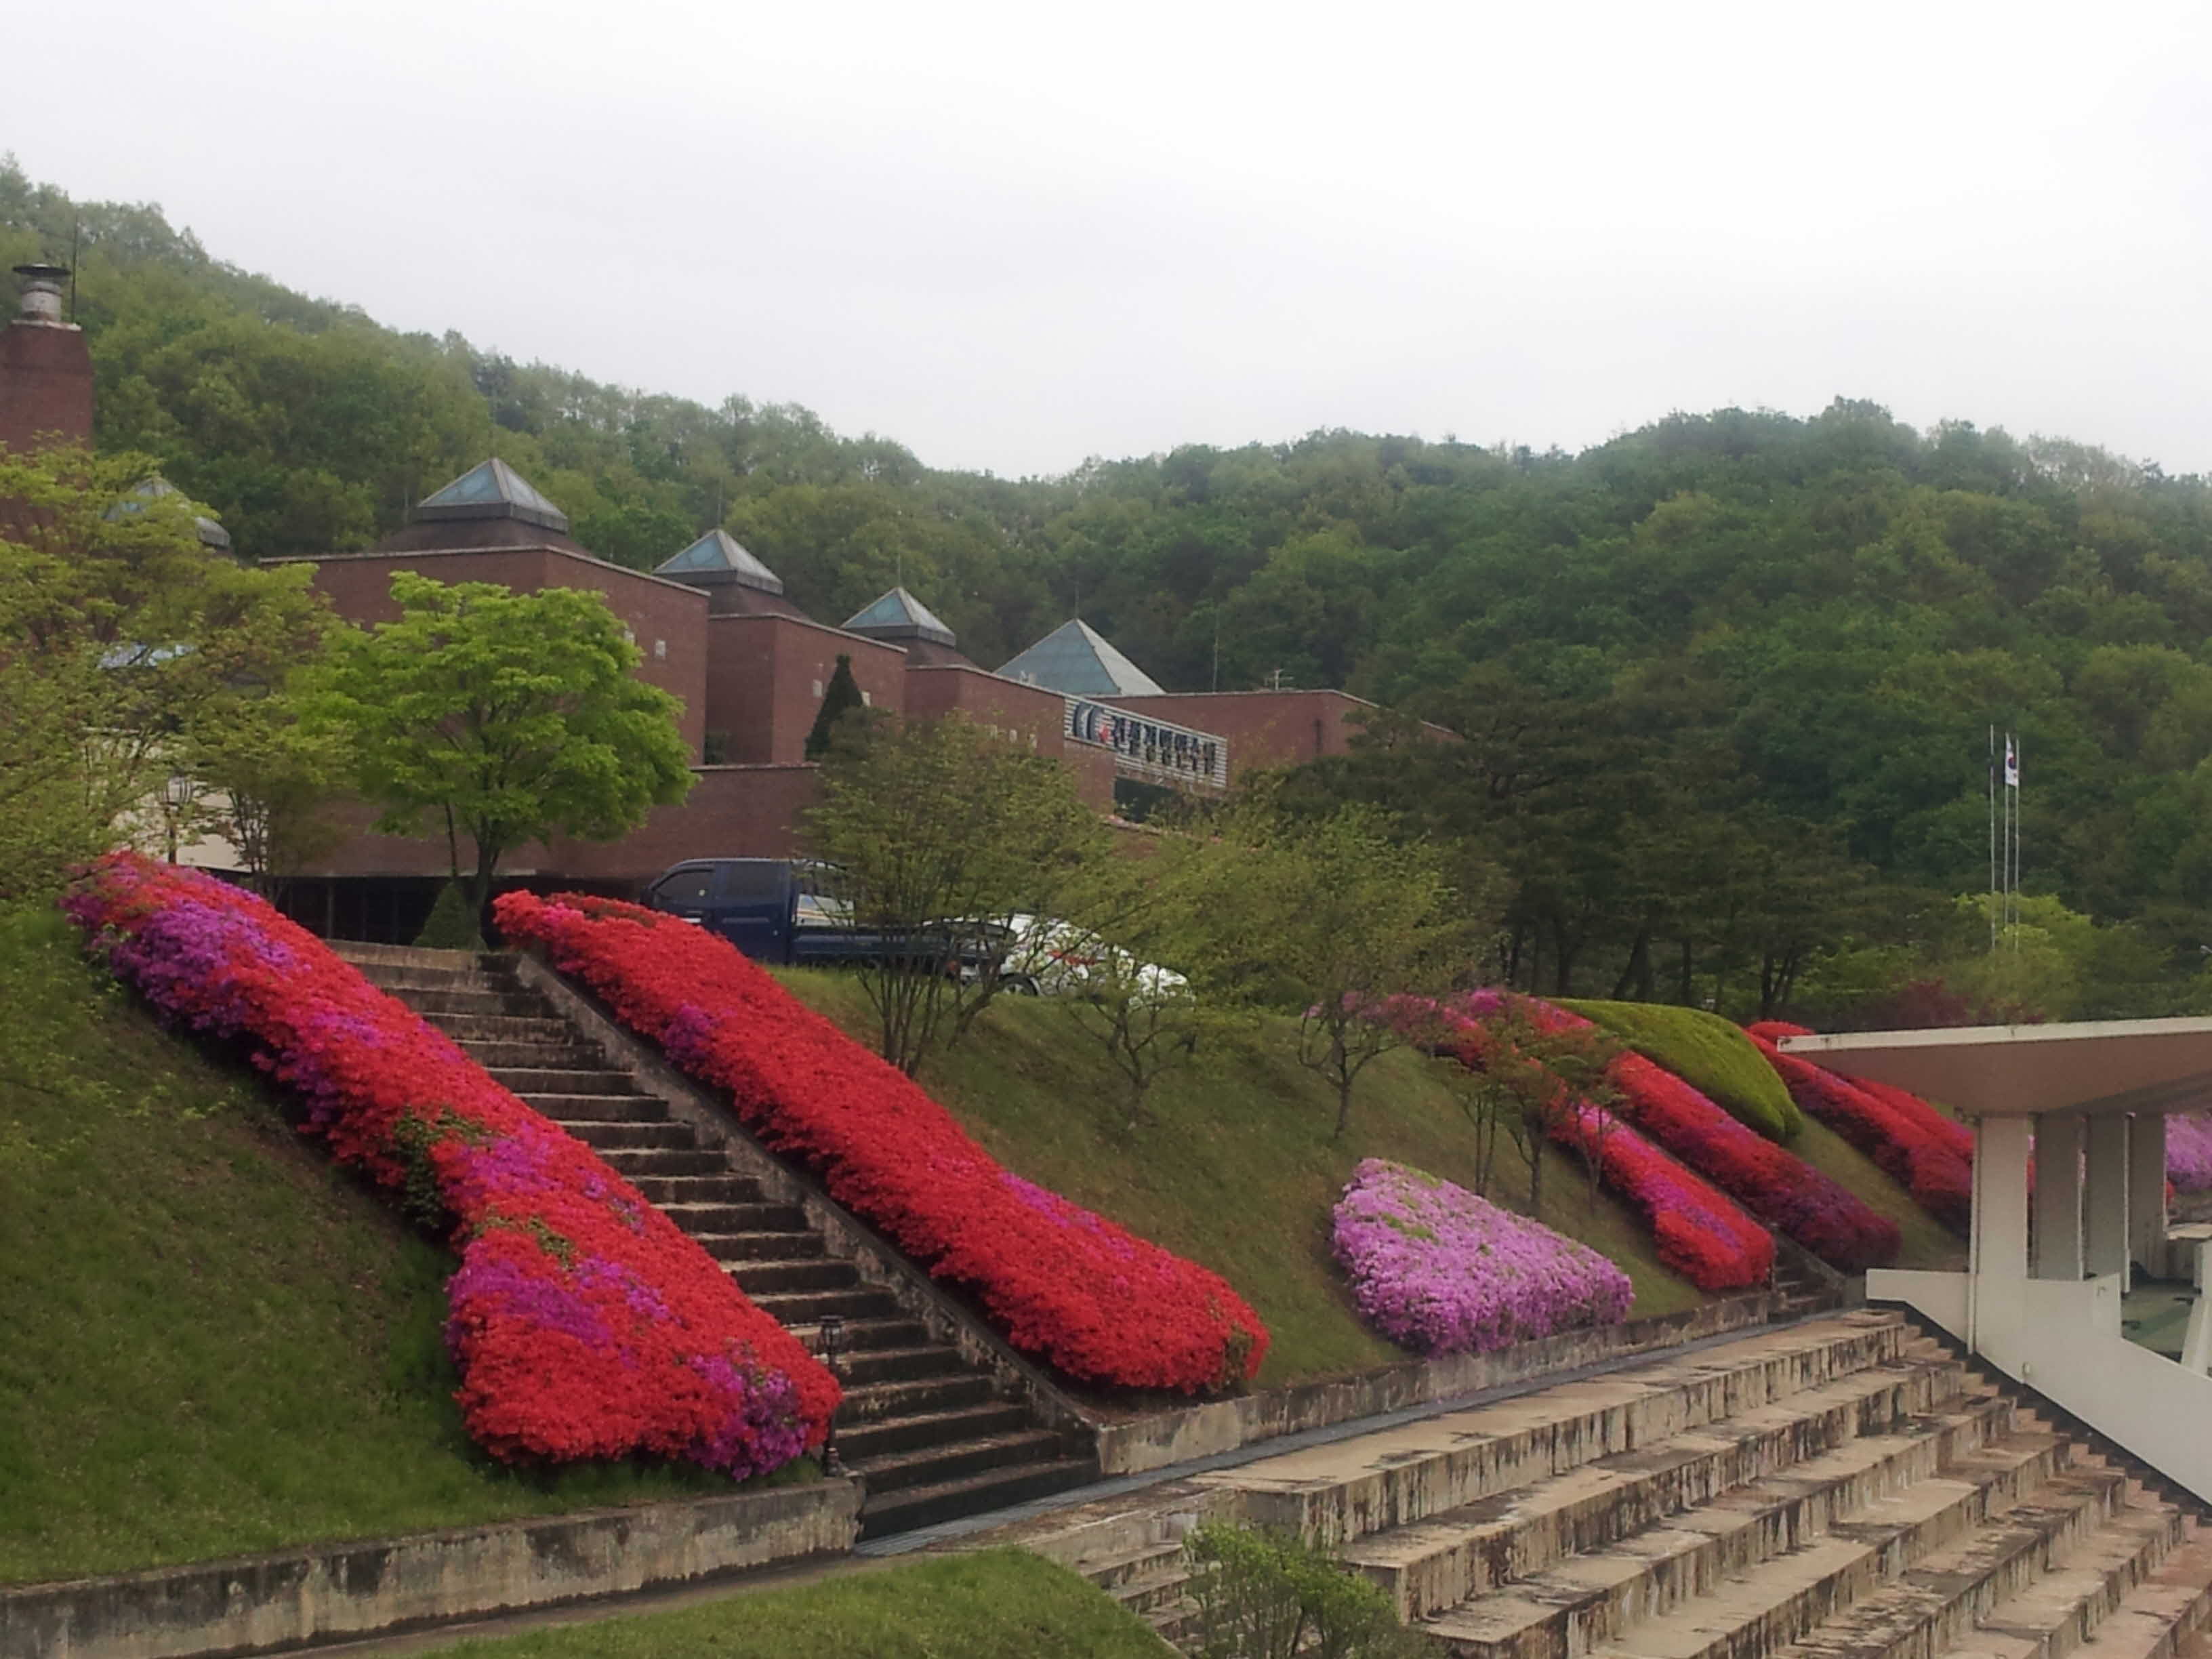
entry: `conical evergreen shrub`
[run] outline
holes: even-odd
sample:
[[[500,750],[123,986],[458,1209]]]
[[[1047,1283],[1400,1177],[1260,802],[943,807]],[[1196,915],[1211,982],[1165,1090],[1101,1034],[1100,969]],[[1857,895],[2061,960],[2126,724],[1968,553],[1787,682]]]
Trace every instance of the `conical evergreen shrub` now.
[[[838,721],[849,712],[865,707],[865,700],[852,672],[849,654],[840,653],[832,676],[825,690],[823,702],[805,744],[805,754],[807,760],[818,760],[827,750]]]
[[[414,941],[416,947],[482,951],[487,947],[479,930],[478,918],[471,915],[465,889],[459,881],[449,880],[441,889],[423,926]]]

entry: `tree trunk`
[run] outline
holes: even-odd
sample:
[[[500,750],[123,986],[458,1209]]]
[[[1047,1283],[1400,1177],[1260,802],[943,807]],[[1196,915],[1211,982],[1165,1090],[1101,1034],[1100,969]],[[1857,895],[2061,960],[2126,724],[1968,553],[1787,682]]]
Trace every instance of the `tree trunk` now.
[[[475,872],[468,884],[467,892],[478,936],[488,939],[489,934],[486,926],[486,915],[495,879],[496,863],[502,850],[495,843],[479,839],[477,861]]]
[[[1651,929],[1647,926],[1640,929],[1635,939],[1631,952],[1617,980],[1612,994],[1613,1000],[1622,1000],[1640,987],[1644,991],[1644,1000],[1648,1000],[1651,974],[1650,946]]]
[[[1332,1056],[1339,1099],[1339,1109],[1333,1139],[1340,1139],[1348,1125],[1352,1083],[1352,1076],[1347,1066],[1343,1037],[1340,1027],[1332,1036]]]
[[[1690,937],[1685,933],[1680,942],[1678,1002],[1684,1006],[1694,1006],[1693,944]]]

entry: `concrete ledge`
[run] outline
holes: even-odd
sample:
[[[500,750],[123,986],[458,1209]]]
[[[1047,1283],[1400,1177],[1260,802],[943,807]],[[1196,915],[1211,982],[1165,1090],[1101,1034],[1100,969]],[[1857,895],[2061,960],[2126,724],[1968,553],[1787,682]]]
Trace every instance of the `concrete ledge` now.
[[[1763,1291],[1708,1304],[1684,1313],[1578,1330],[1488,1352],[1403,1364],[1336,1381],[1293,1385],[1099,1426],[1097,1443],[1103,1472],[1108,1475],[1139,1474],[1286,1435],[1466,1395],[1511,1382],[1648,1351],[1660,1350],[1767,1322],[1772,1297]]]
[[[853,1480],[837,1480],[718,1497],[304,1548],[95,1578],[0,1588],[0,1659],[210,1659],[685,1583],[799,1558],[848,1552],[858,1531],[859,1491]]]

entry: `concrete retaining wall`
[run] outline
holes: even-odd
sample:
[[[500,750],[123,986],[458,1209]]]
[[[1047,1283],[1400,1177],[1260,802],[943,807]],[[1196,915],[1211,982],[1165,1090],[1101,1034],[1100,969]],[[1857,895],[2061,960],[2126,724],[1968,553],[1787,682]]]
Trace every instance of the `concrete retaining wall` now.
[[[0,1588],[0,1659],[204,1659],[670,1586],[795,1559],[848,1551],[858,1530],[859,1490],[853,1481],[840,1480],[712,1498],[301,1549],[102,1577]]]
[[[1340,1380],[1291,1386],[1099,1426],[1097,1444],[1103,1471],[1107,1475],[1139,1474],[1285,1435],[1466,1395],[1507,1383],[1694,1340],[1766,1322],[1771,1297],[1763,1291],[1703,1305],[1688,1312],[1565,1333],[1491,1352],[1402,1364]]]

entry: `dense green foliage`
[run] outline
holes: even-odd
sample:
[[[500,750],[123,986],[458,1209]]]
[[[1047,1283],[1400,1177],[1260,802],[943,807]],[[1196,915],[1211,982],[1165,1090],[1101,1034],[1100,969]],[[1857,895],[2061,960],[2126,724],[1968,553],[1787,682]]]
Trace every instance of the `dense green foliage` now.
[[[1640,1054],[1692,1085],[1742,1122],[1771,1139],[1790,1141],[1801,1133],[1806,1121],[1775,1073],[1739,1026],[1699,1008],[1577,999],[1563,1005],[1605,1027]]]
[[[1337,684],[1450,726],[1469,738],[1321,768],[1323,794],[1389,805],[1498,874],[1504,922],[1492,975],[1532,987],[1773,1012],[1839,940],[1906,951],[1891,975],[1933,973],[1927,915],[1986,883],[1986,729],[2022,734],[2027,880],[2112,935],[2093,954],[2124,969],[2075,975],[2120,1012],[2173,1006],[2212,924],[2212,488],[2063,440],[2015,438],[1956,421],[1921,434],[1871,403],[1839,400],[1810,419],[1740,409],[1674,416],[1575,455],[1335,431],[1228,450],[1192,446],[1022,482],[931,470],[887,439],[838,437],[802,409],[657,398],[374,323],[222,264],[150,208],[76,204],[0,167],[0,255],[66,252],[74,220],[87,229],[79,307],[101,376],[100,441],[145,448],[258,556],[358,546],[494,447],[568,510],[584,542],[614,559],[649,563],[718,520],[778,570],[800,606],[835,620],[903,576],[987,665],[1004,659],[1077,609],[1171,689]]]
[[[8,1009],[9,1040],[0,1055],[0,1297],[8,1332],[0,1362],[0,1582],[68,1577],[335,1539],[449,1526],[728,1487],[700,1472],[585,1467],[544,1479],[489,1462],[467,1441],[441,1337],[450,1257],[405,1229],[383,1200],[343,1179],[282,1119],[252,1077],[204,1060],[81,959],[74,932],[53,911],[0,912],[0,1002]]]
[[[1046,1654],[1073,1659],[1157,1659],[1162,1644],[1143,1622],[1073,1571],[1022,1549],[1001,1548],[837,1573],[817,1583],[743,1593],[675,1612],[596,1619],[515,1636],[477,1638],[429,1650],[423,1659],[1025,1659]]]

